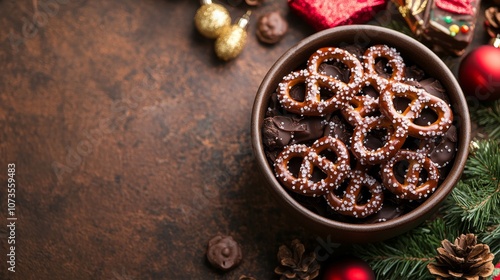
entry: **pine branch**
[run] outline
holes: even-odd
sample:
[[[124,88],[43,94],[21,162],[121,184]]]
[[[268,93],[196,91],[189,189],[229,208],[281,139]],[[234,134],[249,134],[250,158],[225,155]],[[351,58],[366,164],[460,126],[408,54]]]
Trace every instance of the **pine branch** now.
[[[437,219],[400,236],[384,242],[371,244],[355,245],[352,249],[356,255],[368,262],[377,275],[377,279],[397,280],[404,279],[436,279],[428,272],[427,265],[433,261],[436,254],[436,249],[440,246],[442,239],[448,239],[452,240],[459,234],[455,229],[447,227],[445,223],[442,219]]]
[[[467,184],[461,181],[453,191],[451,195],[447,210],[445,214],[445,220],[452,226],[460,228],[464,232],[482,232],[489,226],[498,222],[500,211],[500,189],[490,184],[479,183],[474,179]]]
[[[490,139],[500,139],[500,100],[495,101],[495,102],[487,104],[475,104],[475,106],[468,106],[471,108],[477,108],[470,111],[471,115],[471,119],[476,122],[480,126],[481,126],[488,135]]]
[[[465,178],[478,178],[486,180],[494,179],[498,182],[499,177],[500,179],[500,142],[495,140],[485,140],[481,141],[475,141],[476,148],[472,151],[470,156],[465,166],[464,173],[467,177]],[[500,126],[500,123],[496,124]]]
[[[445,213],[445,219],[450,226],[456,227],[465,232],[474,232],[479,233],[484,231],[488,227],[500,223],[500,143],[497,141],[481,141],[477,143],[477,149],[472,153],[467,162],[464,172],[464,179],[460,181],[452,192],[450,197],[445,204],[441,211]]]
[[[486,232],[482,233],[478,236],[478,240],[481,240],[481,242],[489,245],[490,249],[490,250],[495,256],[494,263],[498,263],[500,260],[500,223],[490,227]]]

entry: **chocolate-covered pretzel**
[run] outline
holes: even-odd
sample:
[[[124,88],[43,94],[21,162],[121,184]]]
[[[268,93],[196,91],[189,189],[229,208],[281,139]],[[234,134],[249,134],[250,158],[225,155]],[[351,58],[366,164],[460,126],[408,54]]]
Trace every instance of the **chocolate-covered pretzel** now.
[[[275,174],[279,181],[291,191],[308,196],[324,195],[334,188],[344,180],[350,168],[349,163],[350,158],[348,150],[343,142],[330,136],[326,136],[315,141],[311,147],[303,144],[296,144],[287,146],[277,157],[274,164]],[[289,163],[294,158],[301,158],[302,162],[298,174],[294,175],[290,170]],[[312,179],[314,168],[319,168],[327,177],[316,182],[315,183]],[[335,162],[321,155],[322,152],[327,150],[335,154],[336,158]]]
[[[355,127],[351,143],[351,151],[362,164],[377,164],[391,159],[403,145],[408,134],[407,127],[404,122],[398,121],[393,122],[384,116],[378,117],[366,117],[359,125]],[[365,140],[368,134],[374,130],[386,130],[386,141],[383,141],[381,147],[372,148],[367,146],[367,142]]]
[[[439,178],[439,172],[437,166],[425,154],[407,150],[400,150],[395,156],[388,161],[382,164],[382,179],[387,189],[402,199],[417,200],[425,198],[434,192],[437,187]],[[408,165],[404,178],[404,182],[399,182],[395,175],[395,166],[398,162],[402,162],[406,161]],[[426,172],[424,179],[422,172],[424,169]]]
[[[362,91],[363,94],[354,96],[347,104],[342,110],[342,114],[349,124],[355,126],[359,124],[363,121],[363,118],[379,110],[379,99],[378,95],[386,88],[387,84],[386,80],[382,79],[378,76],[371,74],[365,74],[363,78],[362,86],[365,88],[371,87],[375,91],[377,96],[375,97]]]
[[[383,78],[380,74],[381,71],[377,71],[376,67],[377,63],[377,59],[386,59],[390,67],[392,72],[388,78],[384,78],[389,82],[397,82],[401,81],[404,76],[405,70],[405,65],[403,59],[397,51],[396,49],[388,47],[387,45],[375,45],[370,47],[365,51],[364,56],[364,63],[365,73],[379,77]]]
[[[379,102],[380,111],[391,120],[401,120],[407,124],[408,128],[408,134],[413,137],[422,138],[434,137],[441,135],[448,130],[453,120],[453,114],[451,109],[446,102],[439,98],[426,92],[425,90],[401,83],[393,83],[381,94]],[[435,112],[437,117],[434,122],[422,125],[417,124],[413,121],[418,118],[424,109],[429,109]],[[409,105],[402,113],[395,108],[394,100],[397,96],[411,100]]]
[[[325,197],[329,205],[336,211],[341,214],[358,218],[364,218],[377,212],[382,208],[384,195],[383,194],[383,186],[374,178],[370,176],[361,170],[354,170],[349,173],[348,184],[345,190],[339,196],[334,192],[328,193]],[[362,198],[361,199],[363,188],[367,189],[370,195],[364,202]]]
[[[310,56],[307,65],[307,69],[296,71],[284,77],[278,87],[278,98],[284,109],[290,112],[302,115],[317,116],[321,116],[335,111],[344,107],[348,101],[352,99],[360,89],[363,75],[363,69],[361,63],[355,56],[344,50],[339,48],[328,47],[320,49]],[[344,64],[351,69],[349,79],[347,83],[336,77],[326,75],[319,70],[321,64],[325,62],[337,60]],[[304,100],[295,100],[290,94],[292,87],[305,83],[306,89]],[[324,99],[321,97],[321,89],[331,92],[331,97]]]

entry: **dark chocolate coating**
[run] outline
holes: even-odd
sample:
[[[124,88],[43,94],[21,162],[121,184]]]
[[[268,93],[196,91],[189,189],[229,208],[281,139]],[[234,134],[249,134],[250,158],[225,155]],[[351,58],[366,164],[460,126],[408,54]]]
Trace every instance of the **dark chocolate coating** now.
[[[359,95],[369,96],[370,97],[375,98],[375,99],[379,97],[380,93],[372,86],[367,86],[363,87]]]
[[[387,138],[387,131],[383,129],[382,130],[374,129],[373,128],[366,136],[364,141],[364,145],[368,148],[374,150],[378,149],[384,146],[385,143]]]
[[[333,63],[324,63],[320,64],[318,71],[318,72],[329,76],[334,77],[344,82],[348,82],[350,74],[349,68],[348,70],[345,65],[339,62],[335,62]]]
[[[384,222],[402,215],[405,213],[403,209],[398,206],[391,203],[387,203],[383,205],[382,209],[378,211],[378,212],[371,216],[370,216],[363,221],[365,223],[375,223]]]
[[[340,140],[347,146],[351,145],[350,144],[350,139],[353,133],[352,129],[342,118],[337,115],[333,115],[330,119],[326,125],[324,129],[324,136],[331,136]]]
[[[378,75],[383,77],[387,79],[390,78],[392,71],[392,69],[391,68],[387,66],[387,59],[380,59],[375,63],[374,68]]]
[[[304,101],[306,92],[306,88],[305,84],[297,84],[291,88],[290,93],[289,93],[291,98],[298,101]]]
[[[281,16],[279,12],[275,11],[266,14],[260,17],[257,24],[256,35],[259,40],[264,43],[270,44],[274,44],[280,41],[284,37],[288,30],[288,24],[285,19]],[[251,1],[254,2],[259,2],[257,1]]]
[[[431,150],[429,154],[430,159],[434,162],[438,164],[439,167],[446,166],[455,156],[456,152],[456,148],[458,139],[456,126],[452,125],[448,130],[443,136],[438,138],[433,142],[431,144]]]
[[[437,80],[433,78],[429,78],[422,80],[419,82],[420,86],[430,94],[435,96],[443,100],[449,104],[449,100],[447,96],[444,88],[441,83]]]
[[[241,249],[238,243],[230,236],[217,235],[209,241],[206,256],[211,265],[218,269],[223,270],[228,270],[236,266],[241,262],[242,258],[242,254]]]
[[[270,148],[282,148],[288,144],[292,144],[306,142],[310,140],[315,140],[319,138],[323,135],[325,124],[324,119],[320,117],[306,117],[302,118],[295,116],[296,117],[282,116],[275,116],[273,117],[269,117],[264,120],[263,129],[263,141],[266,146]]]
[[[419,81],[423,79],[425,75],[424,71],[422,69],[415,65],[410,65],[412,66],[407,66],[405,69],[405,77],[406,79]]]
[[[356,56],[358,59],[363,60],[363,56],[366,49],[365,49],[358,45],[348,45],[343,48],[346,50],[350,53]]]

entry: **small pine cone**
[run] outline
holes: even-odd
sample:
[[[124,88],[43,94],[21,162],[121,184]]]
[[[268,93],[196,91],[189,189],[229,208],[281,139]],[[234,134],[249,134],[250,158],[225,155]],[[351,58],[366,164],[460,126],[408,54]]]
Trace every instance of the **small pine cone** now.
[[[445,279],[454,279],[477,280],[483,279],[492,275],[494,268],[493,262],[494,256],[490,251],[489,246],[485,244],[477,244],[477,237],[473,234],[462,235],[458,238],[456,238],[454,244],[447,240],[441,241],[442,247],[437,249],[438,254],[435,259],[436,263],[431,263],[427,266],[431,274],[436,275],[438,280]]]
[[[316,257],[314,252],[305,255],[305,246],[298,240],[296,239],[292,241],[290,249],[284,245],[280,246],[278,253],[278,260],[281,264],[275,268],[275,274],[281,275],[280,280],[292,279],[293,280],[311,280],[317,277],[319,273],[320,266],[316,260]]]
[[[500,36],[500,11],[498,7],[491,7],[485,10],[485,24],[486,30],[491,37],[496,38],[499,34]]]

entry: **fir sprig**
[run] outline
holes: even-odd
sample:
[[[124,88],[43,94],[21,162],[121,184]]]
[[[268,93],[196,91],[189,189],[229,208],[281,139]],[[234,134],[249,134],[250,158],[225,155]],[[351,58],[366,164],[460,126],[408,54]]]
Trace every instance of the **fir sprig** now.
[[[361,258],[368,262],[377,275],[377,279],[397,280],[406,279],[435,279],[427,272],[427,264],[433,261],[436,254],[436,249],[440,244],[441,240],[445,239],[449,239],[453,240],[458,233],[455,229],[447,227],[443,219],[439,218],[425,224],[399,237],[384,242],[359,245],[354,246],[353,251]]]
[[[474,104],[474,106],[469,106],[475,108],[470,110],[471,115],[471,119],[477,123],[488,135],[488,139],[500,139],[500,99],[491,103],[485,104]]]
[[[464,177],[457,185],[452,192],[450,197],[442,210],[445,214],[446,221],[452,226],[459,227],[462,231],[479,232],[483,232],[489,227],[494,226],[500,223],[500,144],[498,141],[490,140],[477,142],[477,145],[468,160],[463,173]]]
[[[495,225],[489,228],[484,232],[480,234],[478,238],[481,242],[489,245],[490,246],[490,250],[495,256],[496,263],[500,261],[500,224]]]

